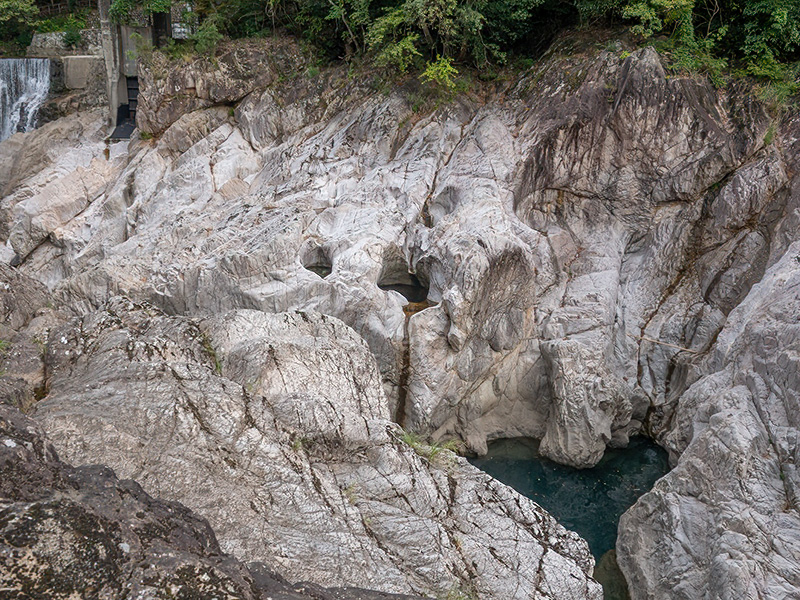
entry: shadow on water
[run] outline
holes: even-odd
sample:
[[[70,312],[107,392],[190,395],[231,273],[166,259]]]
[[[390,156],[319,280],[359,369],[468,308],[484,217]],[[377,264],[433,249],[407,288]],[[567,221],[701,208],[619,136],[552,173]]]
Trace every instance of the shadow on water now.
[[[489,444],[487,456],[471,459],[472,464],[538,503],[566,527],[579,533],[588,543],[597,561],[595,577],[603,584],[607,600],[627,598],[622,576],[617,567],[614,553],[619,519],[623,513],[661,477],[669,471],[667,453],[647,438],[631,438],[628,448],[608,450],[595,468],[581,470],[557,464],[538,455],[538,441],[522,438],[499,440]]]

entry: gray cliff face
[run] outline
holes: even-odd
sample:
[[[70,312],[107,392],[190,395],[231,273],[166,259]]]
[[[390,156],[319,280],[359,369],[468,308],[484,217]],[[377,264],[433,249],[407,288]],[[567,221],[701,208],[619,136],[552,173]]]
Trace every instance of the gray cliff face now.
[[[730,316],[706,362],[703,375],[682,396],[667,438],[668,447],[680,457],[675,468],[622,517],[619,528],[618,557],[636,598],[735,598],[782,599],[797,598],[800,587],[800,519],[797,429],[800,401],[800,245],[795,242]]]
[[[48,132],[93,130],[91,113],[63,119],[25,136],[23,157],[17,136],[1,145],[0,182],[0,231],[18,272],[48,284],[58,305],[83,317],[51,332],[39,387],[48,393],[36,414],[73,463],[97,455],[151,492],[184,501],[214,524],[225,549],[300,570],[298,554],[314,556],[319,573],[348,578],[331,563],[330,545],[316,548],[301,532],[282,548],[267,531],[256,549],[247,544],[264,505],[230,492],[241,479],[267,499],[266,473],[291,486],[273,505],[290,531],[318,530],[342,537],[342,569],[365,561],[386,573],[388,589],[417,592],[472,581],[482,597],[579,597],[598,593],[584,575],[591,567],[585,547],[556,527],[536,508],[455,460],[447,469],[421,459],[397,441],[392,420],[436,439],[458,437],[479,454],[493,437],[531,436],[542,439],[541,451],[558,462],[581,467],[595,465],[608,445],[625,445],[630,435],[645,431],[669,449],[676,468],[621,521],[619,559],[634,597],[791,597],[796,586],[798,513],[794,498],[796,367],[797,324],[794,247],[800,225],[798,122],[775,123],[745,89],[716,90],[698,79],[667,76],[655,51],[645,48],[627,56],[594,50],[550,57],[510,87],[459,98],[431,113],[415,113],[411,83],[384,95],[337,69],[284,82],[267,66],[256,86],[244,75],[267,59],[237,65],[231,49],[223,82],[203,60],[171,70],[157,63],[142,70],[143,129],[161,136],[106,149],[100,140],[86,135],[71,154],[50,150]],[[108,301],[119,294],[155,305],[172,317]],[[235,504],[238,523],[206,497]],[[771,546],[777,514],[786,544]],[[291,48],[275,55],[288,66],[300,60]],[[407,535],[427,532],[410,553]],[[295,506],[313,506],[314,519],[298,511]],[[510,545],[486,545],[497,537],[513,540]],[[740,522],[749,511],[760,526]],[[34,393],[19,384],[18,397]]]
[[[763,143],[770,119],[744,95],[719,93],[691,79],[667,78],[654,51],[645,48],[622,61],[613,53],[550,60],[499,99],[480,106],[466,99],[426,116],[416,115],[401,90],[382,97],[335,71],[273,86],[247,96],[232,119],[224,107],[192,112],[152,128],[167,128],[157,143],[132,143],[128,156],[94,162],[59,181],[19,185],[5,202],[10,214],[9,239],[25,271],[55,287],[73,307],[98,307],[116,292],[148,300],[172,313],[216,313],[237,307],[272,311],[313,309],[342,319],[363,337],[378,360],[397,420],[424,433],[461,436],[472,450],[483,452],[488,437],[519,435],[543,438],[542,451],[560,462],[586,467],[597,462],[607,444],[622,443],[648,419],[653,434],[659,435],[684,387],[683,348],[705,353],[734,307],[767,266],[771,233],[782,214],[787,176],[779,153]],[[404,315],[405,298],[378,285],[403,283],[411,271],[428,291],[429,309]],[[325,279],[304,266],[328,268]]]
[[[735,598],[782,599],[797,598],[800,587],[800,540],[798,451],[798,419],[800,404],[800,243],[797,239],[800,198],[796,177],[790,184],[785,218],[777,227],[770,250],[769,267],[740,304],[731,311],[710,352],[687,366],[689,388],[682,394],[662,440],[678,464],[622,518],[619,528],[618,558],[637,598]],[[797,142],[800,123],[795,119],[786,124],[787,172],[797,172]],[[758,183],[739,181],[741,194],[727,196],[730,206],[718,206],[716,213],[741,211],[752,200],[746,196]]]

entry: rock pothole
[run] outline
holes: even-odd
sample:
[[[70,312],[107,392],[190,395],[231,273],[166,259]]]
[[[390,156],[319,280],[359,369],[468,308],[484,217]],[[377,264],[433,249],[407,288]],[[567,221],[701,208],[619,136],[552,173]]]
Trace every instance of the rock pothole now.
[[[305,269],[309,270],[322,278],[326,278],[331,274],[333,269],[332,260],[328,252],[321,246],[311,246],[302,254],[301,261]]]
[[[412,272],[406,263],[396,260],[390,260],[385,263],[377,286],[384,291],[394,291],[399,293],[408,300],[411,304],[427,304],[427,300],[429,289],[429,284],[427,276],[422,272]]]

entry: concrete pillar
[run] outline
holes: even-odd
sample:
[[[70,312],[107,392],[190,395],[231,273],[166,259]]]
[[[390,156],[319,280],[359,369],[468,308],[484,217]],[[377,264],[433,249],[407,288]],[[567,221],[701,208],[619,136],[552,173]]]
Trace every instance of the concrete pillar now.
[[[101,34],[101,41],[105,63],[107,80],[107,91],[109,103],[108,110],[108,122],[110,129],[116,126],[117,107],[119,106],[119,98],[118,83],[120,75],[120,67],[119,46],[116,34],[117,26],[110,21],[110,10],[111,0],[98,0],[98,8],[100,16]]]

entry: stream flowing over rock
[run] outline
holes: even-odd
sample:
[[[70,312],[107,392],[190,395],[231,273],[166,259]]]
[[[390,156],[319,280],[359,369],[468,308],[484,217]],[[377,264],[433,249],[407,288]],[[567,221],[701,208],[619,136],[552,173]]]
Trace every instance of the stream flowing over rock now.
[[[0,146],[0,233],[15,274],[46,284],[55,306],[14,331],[22,343],[46,345],[46,358],[15,374],[17,402],[32,406],[57,448],[72,462],[102,461],[161,497],[180,500],[212,522],[224,550],[286,569],[291,578],[319,578],[391,591],[423,593],[469,583],[482,598],[598,597],[586,544],[562,530],[540,509],[452,456],[446,466],[419,456],[403,443],[393,422],[435,440],[460,438],[472,452],[485,453],[487,440],[503,437],[537,437],[542,454],[562,464],[590,468],[609,446],[625,446],[630,435],[646,432],[669,450],[674,470],[622,518],[617,556],[634,598],[796,598],[800,563],[796,460],[798,273],[800,122],[792,111],[778,122],[741,83],[720,91],[698,78],[668,75],[652,47],[628,53],[557,47],[513,83],[487,85],[436,108],[415,110],[422,93],[411,80],[384,93],[338,66],[307,77],[301,52],[290,45],[259,54],[224,47],[218,67],[208,60],[142,66],[140,129],[157,137],[113,146],[106,157],[97,113],[77,113],[25,135],[23,157],[15,137]],[[56,130],[87,132],[77,141],[52,140]],[[365,566],[382,574],[384,585],[358,578]]]

